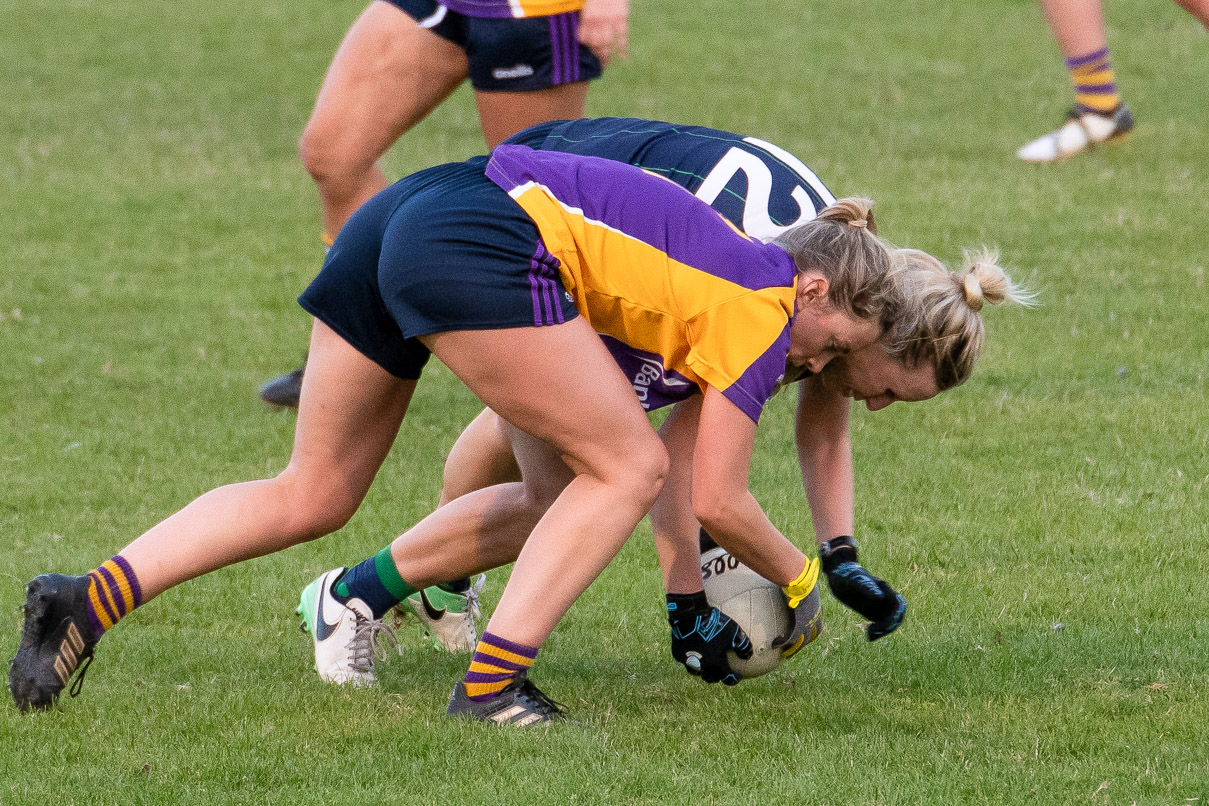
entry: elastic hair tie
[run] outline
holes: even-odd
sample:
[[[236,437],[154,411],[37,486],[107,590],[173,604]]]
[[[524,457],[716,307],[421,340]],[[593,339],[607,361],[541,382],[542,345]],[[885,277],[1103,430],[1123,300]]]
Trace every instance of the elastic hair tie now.
[[[864,229],[868,227],[868,221],[865,219],[861,219],[857,220],[851,220],[845,223],[849,226],[855,228],[859,228]]]

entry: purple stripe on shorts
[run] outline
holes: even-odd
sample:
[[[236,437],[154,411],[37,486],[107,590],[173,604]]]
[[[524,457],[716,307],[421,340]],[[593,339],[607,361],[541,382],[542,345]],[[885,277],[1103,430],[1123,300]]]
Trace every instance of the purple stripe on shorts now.
[[[97,596],[103,609],[112,623],[116,623],[119,619],[119,617],[110,606],[102,590],[98,590]],[[108,583],[100,573],[99,569],[90,575],[98,588],[107,587]]]
[[[531,259],[529,278],[534,314],[534,325],[539,326],[559,324],[565,322],[559,298],[560,286],[556,278],[559,261],[545,249],[544,243],[539,238],[536,251]]]
[[[1081,56],[1074,57],[1066,59],[1066,65],[1068,69],[1072,69],[1085,66],[1099,60],[1106,60],[1110,54],[1107,46],[1091,53]]]
[[[580,80],[578,27],[579,12],[567,12],[549,16],[549,27],[551,47],[552,77],[552,84],[572,83]]]
[[[552,79],[552,84],[556,85],[565,83],[563,72],[563,61],[561,57],[561,45],[559,15],[553,15],[548,18],[549,32],[551,47]]]
[[[112,558],[114,563],[120,567],[124,574],[130,586],[135,607],[139,607],[142,602],[141,588],[136,575],[133,569],[128,562],[122,556],[118,555]]]
[[[561,53],[563,68],[566,82],[575,81],[572,58],[575,47],[570,14],[563,14],[560,22],[562,34],[561,43],[562,48]]]
[[[578,34],[579,12],[571,12],[567,14],[569,30],[568,59],[571,76],[570,81],[575,82],[580,81],[579,51],[580,45]]]

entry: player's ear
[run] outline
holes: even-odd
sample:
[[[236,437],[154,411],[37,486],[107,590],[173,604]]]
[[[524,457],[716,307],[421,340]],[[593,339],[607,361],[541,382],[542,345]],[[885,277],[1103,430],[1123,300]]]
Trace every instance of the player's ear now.
[[[829,289],[829,282],[825,277],[811,272],[803,272],[799,277],[796,293],[796,296],[799,306],[827,301]]]

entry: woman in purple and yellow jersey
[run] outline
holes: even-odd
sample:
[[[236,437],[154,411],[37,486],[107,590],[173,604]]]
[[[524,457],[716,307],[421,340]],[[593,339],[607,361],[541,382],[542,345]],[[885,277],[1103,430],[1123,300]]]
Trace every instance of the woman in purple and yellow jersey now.
[[[551,122],[530,128],[507,140],[537,149],[603,157],[637,166],[680,184],[752,237],[766,241],[813,218],[836,198],[811,169],[784,149],[760,139],[704,127],[630,118],[604,118]],[[981,331],[981,317],[965,298],[965,274],[951,274],[937,263],[925,267],[912,251],[901,252],[919,284],[928,285],[925,322],[901,323],[877,345],[827,365],[826,378],[838,364],[853,372],[860,383],[842,385],[877,409],[893,400],[923,400],[966,379],[977,357],[980,339],[957,336]],[[707,648],[678,639],[685,623],[714,617],[703,592],[697,538],[699,529],[691,505],[691,468],[701,396],[696,394],[678,403],[659,429],[672,461],[669,476],[651,514],[651,525],[669,599],[673,657],[696,660],[686,668],[706,681],[738,682],[725,657],[732,637],[720,631]],[[815,376],[800,383],[795,430],[805,490],[821,556],[855,558],[854,488],[847,397]],[[440,499],[442,504],[484,487],[522,480],[505,423],[487,408],[464,430],[447,456]],[[434,641],[450,651],[471,651],[477,643],[475,600],[469,580],[460,580],[414,593],[404,603]],[[898,593],[863,567],[855,573],[849,565],[850,580],[828,579],[838,599],[871,621],[867,635],[871,641],[889,634],[901,623],[907,604]],[[663,366],[641,361],[630,366],[630,379],[645,409],[663,406]],[[989,301],[1005,301],[992,290],[1011,280],[985,260],[976,266]],[[408,553],[437,559],[444,551],[464,554],[484,549],[481,542],[467,545],[412,545]],[[949,344],[954,348],[919,357],[894,351],[893,343],[911,343],[924,331],[929,345]],[[343,679],[339,664],[321,664],[330,679]],[[352,665],[365,648],[349,647],[345,665]],[[747,480],[736,473],[730,482],[743,490]],[[491,556],[502,557],[501,547],[492,547]],[[964,372],[950,370],[957,362]]]
[[[692,482],[698,518],[751,565],[799,600],[813,592],[818,566],[774,528],[750,494],[731,496],[733,473],[749,463],[759,413],[787,372],[820,371],[830,357],[872,344],[903,311],[890,249],[871,232],[867,203],[844,200],[769,244],[751,240],[679,186],[624,163],[503,145],[492,156],[420,171],[377,195],[350,219],[300,303],[316,317],[291,461],[279,476],[216,488],[143,534],[103,566],[85,576],[42,575],[28,584],[23,640],[10,672],[10,687],[19,708],[49,708],[104,632],[126,613],[176,584],[231,563],[280,550],[341,528],[355,512],[394,440],[426,361],[433,353],[511,426],[524,482],[481,490],[439,509],[403,536],[472,540],[482,532],[524,530],[525,547],[480,645],[480,654],[449,709],[481,719],[527,723],[553,718],[559,711],[526,679],[525,670],[568,607],[604,568],[656,500],[669,462],[622,366],[628,361],[655,361],[669,396],[703,393]],[[381,613],[380,605],[429,584],[475,572],[490,562],[480,556],[458,567],[400,569],[389,550],[348,573],[317,579],[310,620],[317,645],[343,645]],[[537,523],[512,521],[509,511],[530,511],[533,498],[547,503]]]

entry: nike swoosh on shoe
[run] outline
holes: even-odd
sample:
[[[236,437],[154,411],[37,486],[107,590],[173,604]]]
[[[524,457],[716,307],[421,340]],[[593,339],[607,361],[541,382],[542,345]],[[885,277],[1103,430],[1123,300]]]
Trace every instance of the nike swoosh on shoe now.
[[[317,607],[317,616],[315,628],[315,635],[317,640],[322,641],[327,640],[338,627],[340,622],[339,618],[335,623],[330,623],[325,619],[323,606],[324,600],[328,595],[326,589],[321,589],[319,593]]]
[[[429,618],[435,621],[443,618],[446,612],[445,608],[438,609],[434,607],[428,598],[425,592],[421,590],[420,595],[422,604]]]

